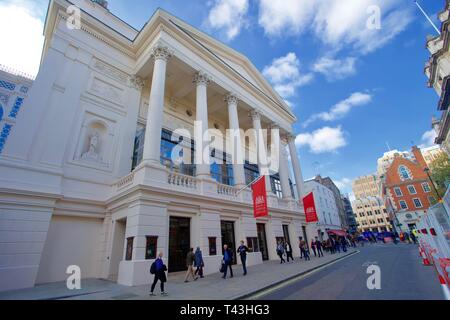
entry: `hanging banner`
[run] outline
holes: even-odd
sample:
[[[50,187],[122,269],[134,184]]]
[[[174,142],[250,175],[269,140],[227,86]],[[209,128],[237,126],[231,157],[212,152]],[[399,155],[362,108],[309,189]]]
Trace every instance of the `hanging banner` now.
[[[254,210],[254,217],[256,218],[268,216],[269,214],[267,202],[267,196],[265,176],[262,176],[261,178],[252,185],[253,198]]]
[[[312,191],[310,194],[303,198],[303,201],[306,218],[306,222],[309,223],[317,222],[319,221],[315,205],[313,192],[312,194]]]

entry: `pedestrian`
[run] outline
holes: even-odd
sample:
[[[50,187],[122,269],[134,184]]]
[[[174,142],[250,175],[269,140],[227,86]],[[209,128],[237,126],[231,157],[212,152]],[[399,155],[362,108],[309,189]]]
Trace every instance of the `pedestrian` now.
[[[154,280],[152,285],[151,288],[150,296],[155,296],[154,292],[157,282],[160,281],[161,295],[164,296],[168,296],[167,292],[165,292],[164,287],[165,282],[167,282],[166,271],[167,271],[167,267],[164,263],[162,259],[163,257],[163,252],[159,252],[157,258],[152,264],[150,269],[150,273],[155,275],[154,276]]]
[[[233,258],[233,253],[231,249],[225,244],[223,248],[224,248],[223,263],[225,266],[223,279],[226,279],[228,268],[230,269],[230,278],[233,278],[233,272],[232,268]]]
[[[319,258],[324,256],[322,248],[322,244],[320,240],[319,240],[317,236],[316,238],[315,245]]]
[[[410,237],[414,244],[417,244],[417,239],[413,231],[412,231],[410,235]]]
[[[342,237],[341,240],[342,249],[345,254],[347,251],[347,242],[345,237]]]
[[[336,239],[334,243],[335,247],[335,251],[338,253],[340,253],[341,249],[340,251],[340,243],[339,239]]]
[[[282,242],[281,241],[278,243],[277,250],[277,254],[280,258],[280,264],[286,263],[286,262],[283,257],[284,253],[284,246]]]
[[[192,276],[192,278],[195,282],[198,279],[195,275],[194,273],[194,269],[193,264],[194,266],[195,258],[194,249],[192,248],[191,247],[186,257],[187,273],[186,271],[185,282],[184,280],[185,283],[189,282],[189,276]]]
[[[303,259],[303,255],[302,244],[303,238],[301,237],[299,237],[299,243],[300,255],[300,259]]]
[[[195,258],[194,260],[196,269],[195,274],[196,277],[198,273],[199,277],[200,275],[200,278],[204,278],[203,272],[204,264],[203,258],[202,256],[202,252],[199,246],[196,250],[195,253]]]
[[[302,239],[300,242],[300,248],[302,255],[305,259],[305,261],[309,261],[310,260],[309,251],[307,247],[307,246],[306,242]]]
[[[289,242],[286,242],[285,249],[287,258],[287,262],[290,262],[290,258],[291,259],[293,263],[294,261],[292,248]]]
[[[244,274],[242,275],[246,276],[247,274],[246,260],[247,258],[247,252],[249,252],[249,250],[244,241],[241,241],[241,245],[239,247],[237,251],[237,253],[239,253],[243,268]]]
[[[317,257],[316,246],[316,245],[317,237],[315,242],[314,239],[312,240],[311,244],[311,248],[313,251],[315,257]]]

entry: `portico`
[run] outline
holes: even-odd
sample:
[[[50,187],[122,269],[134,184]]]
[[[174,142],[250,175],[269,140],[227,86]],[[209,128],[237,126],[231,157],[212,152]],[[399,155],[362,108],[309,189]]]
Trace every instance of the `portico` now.
[[[35,207],[36,192],[47,199],[49,224],[43,232],[43,238],[49,237],[36,255],[43,259],[37,266],[39,277],[29,275],[29,284],[62,280],[64,273],[62,261],[70,261],[70,250],[66,253],[51,245],[61,240],[58,235],[76,225],[77,239],[67,238],[64,243],[79,243],[79,237],[94,243],[80,249],[78,260],[89,276],[115,280],[122,284],[132,286],[150,283],[148,271],[158,252],[164,252],[170,270],[181,268],[189,247],[200,247],[203,252],[207,274],[217,272],[224,243],[234,246],[243,240],[252,248],[248,258],[249,265],[262,263],[263,258],[276,259],[276,239],[290,239],[295,255],[299,255],[297,243],[305,223],[303,207],[292,188],[295,182],[297,194],[302,196],[302,176],[292,129],[295,117],[289,108],[246,57],[183,22],[165,11],[158,10],[142,30],[134,30],[102,7],[92,4],[86,7],[85,0],[73,0],[82,9],[82,29],[74,32],[67,29],[65,10],[70,3],[64,0],[52,0],[50,6],[42,70],[21,112],[18,128],[10,137],[0,165],[1,176],[12,176],[11,180],[0,181],[12,193],[27,194],[23,204],[7,204],[20,212]],[[260,175],[266,176],[270,217],[254,219],[251,191],[247,189],[238,192]],[[63,79],[68,72],[83,75],[68,87]],[[69,97],[66,111],[58,107],[58,99],[63,95]],[[59,265],[57,275],[40,266]],[[294,177],[290,177],[288,149],[293,167]],[[65,134],[60,136],[57,129],[63,127]],[[54,119],[58,119],[61,125],[53,126]],[[13,166],[15,175],[7,174]]]

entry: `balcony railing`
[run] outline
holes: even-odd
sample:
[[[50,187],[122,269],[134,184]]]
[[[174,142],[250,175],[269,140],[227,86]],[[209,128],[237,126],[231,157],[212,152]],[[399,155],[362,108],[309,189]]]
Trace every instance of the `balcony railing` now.
[[[196,190],[198,185],[197,178],[190,176],[178,173],[168,171],[168,184],[171,185],[177,186],[183,188]]]
[[[217,184],[217,193],[220,195],[225,195],[233,197],[236,197],[237,195],[238,190],[235,187],[227,185],[221,184]]]

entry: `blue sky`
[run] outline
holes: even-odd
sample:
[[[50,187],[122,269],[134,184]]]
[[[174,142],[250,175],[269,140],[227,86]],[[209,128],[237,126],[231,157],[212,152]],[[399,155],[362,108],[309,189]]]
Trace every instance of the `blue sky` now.
[[[377,158],[387,151],[387,142],[392,149],[409,150],[412,144],[431,145],[431,115],[439,116],[436,109],[438,98],[434,90],[427,88],[423,70],[429,54],[425,47],[426,36],[437,34],[411,0],[213,0],[209,1],[195,0],[184,1],[172,0],[159,1],[151,0],[109,0],[109,9],[139,30],[159,6],[246,55],[273,85],[291,106],[299,121],[294,127],[305,179],[318,173],[331,176],[345,193],[352,191],[350,181],[356,177],[375,172]],[[38,67],[43,22],[48,1],[0,0],[0,28],[3,38],[13,45],[0,55],[0,64],[6,64],[31,73]],[[421,4],[436,22],[436,14],[443,9],[444,1],[422,0]],[[376,27],[376,8],[381,12],[380,29],[367,28],[368,19]],[[16,30],[15,34],[8,33],[2,24],[8,23],[9,30]]]

